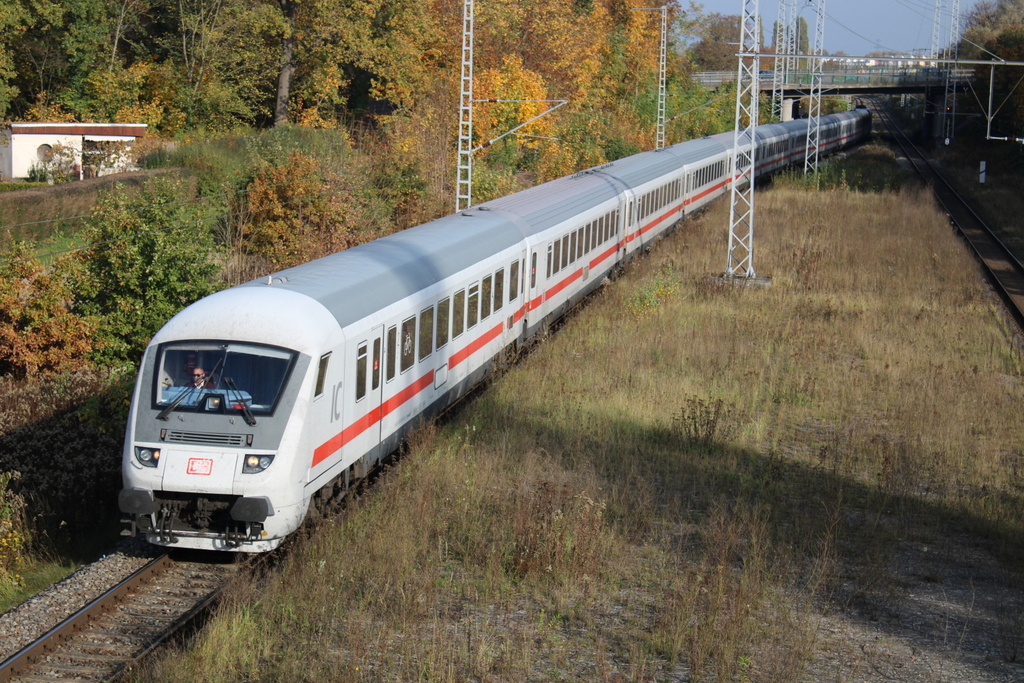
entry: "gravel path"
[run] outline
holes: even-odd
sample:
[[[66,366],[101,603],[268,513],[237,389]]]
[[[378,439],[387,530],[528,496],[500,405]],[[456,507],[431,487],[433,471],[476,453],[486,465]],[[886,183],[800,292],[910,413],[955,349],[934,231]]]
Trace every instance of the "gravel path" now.
[[[133,538],[121,541],[112,552],[91,563],[84,565],[63,580],[47,588],[0,616],[0,660],[5,660],[58,624],[64,619],[138,569],[160,552],[144,541]]]

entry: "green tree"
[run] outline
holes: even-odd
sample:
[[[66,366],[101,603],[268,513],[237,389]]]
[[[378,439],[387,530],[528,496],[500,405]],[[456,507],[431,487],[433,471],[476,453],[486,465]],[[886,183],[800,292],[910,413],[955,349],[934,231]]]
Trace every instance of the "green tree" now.
[[[179,0],[172,18],[176,26],[176,32],[162,37],[170,58],[180,75],[180,106],[186,113],[189,127],[227,128],[242,123],[252,124],[270,121],[273,115],[274,81],[277,75],[279,55],[274,48],[282,31],[280,16],[272,6],[241,0]]]
[[[797,54],[808,54],[811,48],[809,38],[809,30],[807,21],[804,17],[800,16],[797,19],[797,45],[796,43]]]
[[[202,208],[188,200],[191,194],[184,181],[160,179],[152,182],[136,197],[117,189],[100,200],[86,234],[91,247],[79,252],[84,272],[79,297],[86,312],[102,319],[96,337],[101,344],[93,356],[104,364],[136,364],[151,336],[172,316],[187,305],[215,290],[214,277],[218,269],[213,257],[215,250],[208,219]]]
[[[19,0],[8,0],[0,4],[0,119],[5,119],[9,106],[19,91],[14,82],[17,73],[14,52],[16,41],[16,37],[24,28],[24,22],[27,18],[27,13]]]

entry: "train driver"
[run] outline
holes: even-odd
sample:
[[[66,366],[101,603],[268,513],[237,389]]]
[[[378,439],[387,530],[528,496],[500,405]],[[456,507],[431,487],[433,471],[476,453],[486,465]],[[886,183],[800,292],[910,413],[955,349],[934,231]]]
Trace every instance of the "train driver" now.
[[[191,381],[186,385],[196,388],[213,388],[213,383],[207,376],[205,371],[202,367],[196,366],[191,372]]]

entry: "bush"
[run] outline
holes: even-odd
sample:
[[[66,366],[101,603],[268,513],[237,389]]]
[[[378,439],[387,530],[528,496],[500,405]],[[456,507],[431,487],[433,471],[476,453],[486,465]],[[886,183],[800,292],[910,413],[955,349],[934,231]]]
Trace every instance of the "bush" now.
[[[18,243],[0,257],[4,261],[0,268],[0,374],[23,378],[36,375],[83,368],[93,348],[92,336],[96,327],[95,319],[81,312],[74,302],[73,264],[69,259],[59,260],[48,268],[32,257],[28,243]]]
[[[31,189],[35,188],[48,186],[48,183],[44,182],[0,182],[0,193]]]
[[[103,319],[97,331],[98,343],[92,356],[103,365],[137,364],[149,340],[165,322],[184,307],[215,290],[213,279],[218,269],[214,256],[215,249],[207,210],[194,202],[186,184],[178,179],[160,178],[149,183],[138,196],[129,197],[115,190],[100,200],[85,237],[92,246],[79,252],[83,273],[79,296],[85,311]]]

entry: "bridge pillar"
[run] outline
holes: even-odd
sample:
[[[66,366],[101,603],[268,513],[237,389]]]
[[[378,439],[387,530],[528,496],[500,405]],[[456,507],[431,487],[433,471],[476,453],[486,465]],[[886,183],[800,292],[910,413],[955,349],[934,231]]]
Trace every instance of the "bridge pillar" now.
[[[927,88],[925,94],[924,118],[922,124],[922,138],[925,143],[930,144],[942,135],[944,114],[943,109],[945,105],[945,93],[937,88]]]
[[[785,98],[782,100],[781,119],[782,122],[794,120],[794,105],[796,100],[792,98]]]

